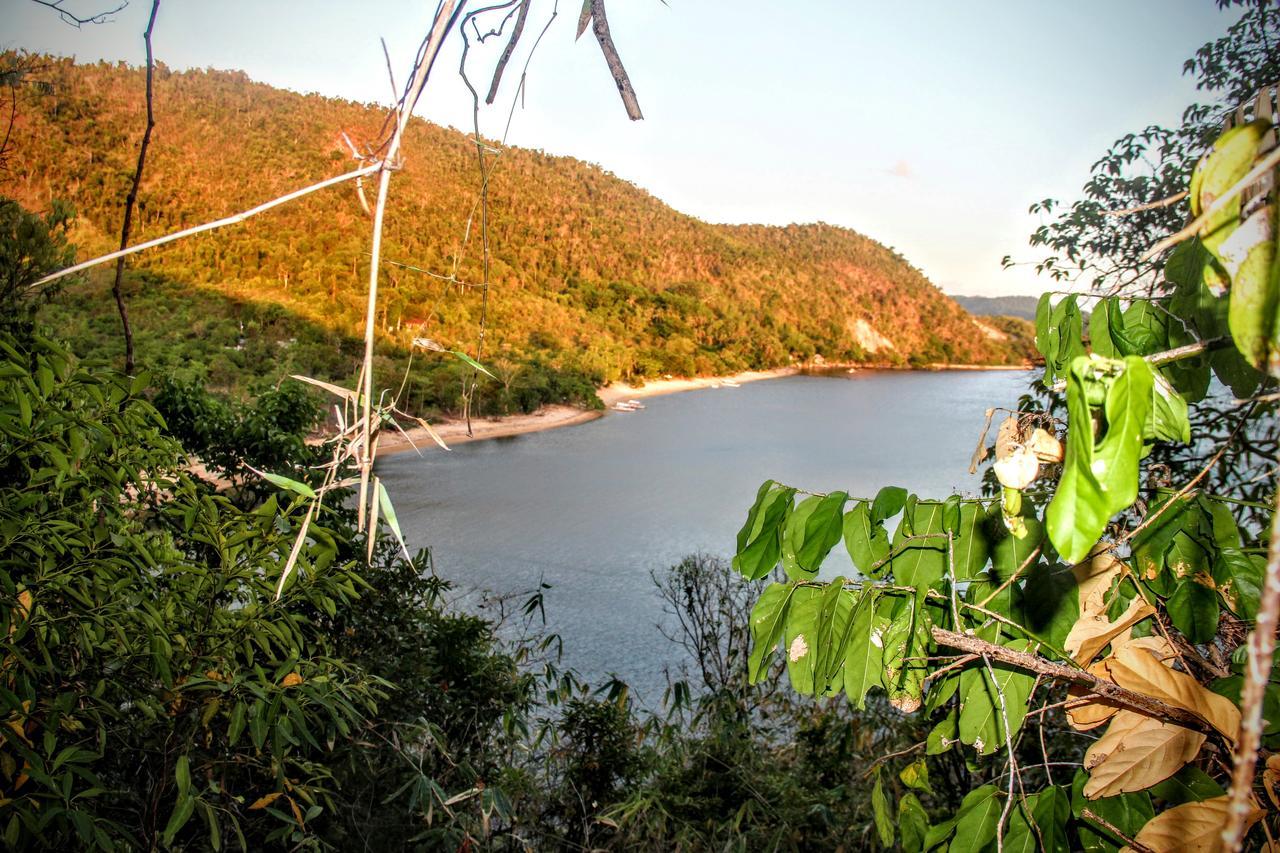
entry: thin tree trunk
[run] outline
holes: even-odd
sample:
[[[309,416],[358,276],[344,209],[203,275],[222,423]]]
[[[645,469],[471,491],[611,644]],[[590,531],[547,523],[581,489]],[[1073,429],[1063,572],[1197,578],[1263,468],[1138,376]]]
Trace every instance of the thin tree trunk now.
[[[154,66],[151,40],[160,0],[153,0],[147,27],[144,33],[144,40],[146,52],[146,103],[147,119],[131,187],[126,199],[121,234],[120,247],[122,251],[127,248],[131,231],[133,210],[135,206],[154,124],[153,101],[153,80]],[[122,283],[125,261],[122,255],[117,261],[112,291],[121,319],[125,348],[125,374],[133,375],[135,365],[133,339],[127,308],[122,291]]]

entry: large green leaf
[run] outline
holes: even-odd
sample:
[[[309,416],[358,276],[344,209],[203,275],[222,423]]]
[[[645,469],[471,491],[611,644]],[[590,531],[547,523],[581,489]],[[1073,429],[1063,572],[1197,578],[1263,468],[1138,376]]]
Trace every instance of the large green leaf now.
[[[893,548],[896,554],[893,560],[893,577],[899,584],[925,590],[937,584],[945,576],[947,555],[947,537],[943,533],[943,521],[944,509],[942,503],[934,501],[908,501],[893,539]]]
[[[798,543],[795,551],[797,564],[803,571],[816,574],[821,564],[833,547],[840,541],[843,531],[843,508],[849,496],[843,492],[834,492],[820,499],[807,518],[804,529],[802,542]]]
[[[1071,815],[1070,795],[1062,788],[1051,786],[1018,802],[1011,811],[1003,846],[1004,853],[1034,853],[1041,850],[1047,853],[1067,853],[1070,849],[1066,828]]]
[[[872,521],[872,510],[865,501],[860,501],[844,516],[843,529],[845,546],[855,567],[866,576],[877,578],[889,572],[889,564],[885,562],[889,554],[890,546],[888,534],[882,523]]]
[[[816,576],[816,570],[805,567],[799,562],[799,551],[805,545],[808,522],[824,499],[819,496],[811,496],[799,502],[786,520],[782,538],[781,556],[783,569],[791,580],[810,580]]]
[[[1121,363],[1093,358],[1078,358],[1072,362],[1068,376],[1067,395],[1069,418],[1068,438],[1062,477],[1045,515],[1049,537],[1064,559],[1072,563],[1081,561],[1098,540],[1111,516],[1132,504],[1137,494],[1143,430],[1150,412],[1153,378],[1149,365],[1139,357],[1129,356]],[[1100,440],[1094,441],[1092,413],[1088,402],[1089,386],[1100,380],[1107,386],[1104,406],[1105,430]]]
[[[909,495],[906,489],[896,486],[885,486],[880,489],[874,499],[871,508],[871,519],[873,523],[880,523],[899,513],[905,505]]]
[[[747,521],[737,535],[737,553],[733,559],[733,567],[748,579],[755,580],[767,576],[777,564],[781,555],[782,543],[782,532],[791,510],[795,490],[781,486],[768,479],[759,489],[755,502],[749,511]]]
[[[1061,648],[1079,616],[1079,595],[1075,577],[1068,566],[1038,562],[1032,566],[1026,579],[1021,600],[1022,623],[1035,634],[1056,647]]]
[[[826,695],[840,692],[843,684],[843,665],[855,600],[855,592],[844,587],[844,578],[838,577],[823,591],[820,601],[819,616],[816,637],[814,668],[815,692]]]
[[[889,596],[882,596],[872,587],[864,587],[855,607],[845,651],[843,686],[850,703],[860,710],[865,708],[865,696],[870,687],[883,686],[884,636],[895,600]]]
[[[994,785],[986,785],[972,791],[964,798],[956,815],[954,836],[948,849],[950,853],[979,853],[995,841],[1002,810],[999,789]]]
[[[894,827],[887,798],[884,791],[881,775],[878,768],[877,770],[871,796],[874,822],[881,845],[887,848],[892,848],[895,836]]]
[[[1085,769],[1078,769],[1073,779],[1071,799],[1072,813],[1077,820],[1077,834],[1081,849],[1090,853],[1117,853],[1125,842],[1099,824],[1092,823],[1082,817],[1084,810],[1088,809],[1116,828],[1128,838],[1134,838],[1154,813],[1150,795],[1144,791],[1090,800],[1084,797],[1083,789],[1089,777]]]
[[[1218,591],[1207,586],[1197,577],[1188,577],[1181,581],[1166,602],[1166,608],[1173,625],[1193,643],[1208,643],[1216,635],[1220,612]],[[1207,582],[1212,583],[1212,579],[1206,577]]]
[[[1151,796],[1164,801],[1166,805],[1171,806],[1192,802],[1198,802],[1222,796],[1226,793],[1223,788],[1203,771],[1193,765],[1186,765],[1175,774],[1149,789]]]
[[[898,827],[901,837],[901,842],[904,853],[922,853],[929,826],[928,816],[917,797],[911,793],[906,793],[899,799],[898,810]]]
[[[1247,555],[1232,547],[1224,547],[1219,550],[1214,567],[1213,576],[1221,596],[1231,610],[1243,619],[1253,621],[1256,617],[1266,573],[1266,560],[1259,555],[1253,556]]]
[[[785,620],[784,637],[788,676],[794,690],[803,695],[813,695],[815,691],[815,677],[816,647],[821,606],[822,590],[814,587],[802,586],[795,589]]]
[[[1006,746],[1005,718],[1008,722],[1008,739],[1015,739],[1026,715],[1028,702],[1035,683],[1035,677],[1026,671],[993,660],[989,669],[985,662],[977,661],[962,671],[960,681],[960,702],[959,733],[961,741],[972,746],[981,755],[988,755]],[[1015,640],[1002,644],[1007,648],[1021,652],[1028,651],[1032,644],[1027,640]],[[993,683],[990,668],[995,670],[995,679]],[[1005,708],[1001,709],[1001,694]]]
[[[905,713],[915,712],[922,703],[923,683],[930,669],[926,660],[931,642],[931,620],[922,590],[913,599],[901,598],[895,606],[888,626],[883,633],[884,647],[884,683],[892,705]]]
[[[748,620],[752,638],[752,647],[748,662],[749,681],[754,684],[759,681],[768,670],[768,661],[781,638],[791,597],[796,588],[794,584],[774,583],[765,589],[754,606]]]
[[[987,518],[987,508],[980,503],[974,502],[967,502],[960,505],[959,512],[960,518],[953,535],[952,548],[953,565],[952,570],[956,580],[962,581],[977,577],[985,567],[990,556],[990,544],[983,528]]]

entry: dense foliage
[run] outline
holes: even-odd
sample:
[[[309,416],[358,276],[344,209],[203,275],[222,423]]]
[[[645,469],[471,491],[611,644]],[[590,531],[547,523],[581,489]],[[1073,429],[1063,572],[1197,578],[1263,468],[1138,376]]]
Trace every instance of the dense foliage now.
[[[1000,497],[923,499],[891,486],[868,498],[811,494],[767,480],[740,531],[735,568],[750,580],[766,577],[780,564],[786,576],[763,589],[750,613],[752,679],[763,679],[779,646],[796,693],[826,697],[842,693],[858,708],[875,692],[931,730],[919,747],[933,761],[958,749],[975,769],[975,785],[953,813],[931,820],[916,807],[910,779],[875,800],[880,841],[909,850],[1238,849],[1237,828],[1247,848],[1260,848],[1280,831],[1276,715],[1280,684],[1273,666],[1276,597],[1268,591],[1280,569],[1280,551],[1271,536],[1274,513],[1275,380],[1280,374],[1280,223],[1275,195],[1276,89],[1274,50],[1257,49],[1280,36],[1272,7],[1253,3],[1227,38],[1206,46],[1189,65],[1208,85],[1240,97],[1227,108],[1192,107],[1182,128],[1128,137],[1098,165],[1086,199],[1032,238],[1064,253],[1042,264],[1059,281],[1091,275],[1092,295],[1042,296],[1036,314],[1036,344],[1046,363],[1037,398],[1025,397],[998,428],[992,472]],[[860,574],[857,579],[819,577],[822,560],[842,541]],[[1131,173],[1152,144],[1160,156],[1155,176]],[[1194,226],[1150,250],[1190,217]]]

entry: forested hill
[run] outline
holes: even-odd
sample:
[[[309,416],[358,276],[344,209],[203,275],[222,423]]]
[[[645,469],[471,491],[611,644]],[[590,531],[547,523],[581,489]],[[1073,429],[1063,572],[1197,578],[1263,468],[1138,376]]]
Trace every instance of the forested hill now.
[[[712,225],[683,214],[626,181],[582,161],[514,148],[502,152],[490,186],[491,291],[486,348],[491,358],[570,369],[599,382],[664,374],[708,374],[783,365],[819,354],[829,361],[990,363],[1017,360],[1023,355],[998,333],[982,328],[897,253],[854,231],[822,224],[780,227]],[[236,72],[172,72],[162,66],[156,72],[156,124],[135,220],[134,242],[221,217],[354,167],[342,133],[359,144],[376,138],[385,113],[374,106],[274,89]],[[326,190],[236,226],[146,253],[133,263],[170,287],[195,288],[245,303],[279,303],[283,314],[346,336],[362,326],[370,228],[352,185]],[[0,189],[30,209],[45,210],[55,198],[69,201],[81,218],[76,236],[80,257],[113,248],[145,118],[144,75],[139,69],[50,58],[36,85],[21,85],[8,172]],[[482,281],[478,227],[466,228],[479,194],[475,147],[463,133],[414,120],[405,141],[405,167],[393,180],[384,238],[384,258],[472,284]],[[424,335],[451,347],[473,350],[481,314],[481,290],[389,264],[381,317],[388,353]]]

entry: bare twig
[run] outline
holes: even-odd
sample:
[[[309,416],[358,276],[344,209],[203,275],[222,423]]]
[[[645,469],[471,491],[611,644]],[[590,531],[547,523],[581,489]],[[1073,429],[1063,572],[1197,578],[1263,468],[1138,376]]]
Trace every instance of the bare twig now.
[[[65,0],[31,0],[39,5],[55,10],[63,21],[77,28],[86,24],[100,24],[108,22],[113,15],[128,7],[128,0],[124,0],[112,9],[87,16],[79,16],[66,10],[63,6]]]
[[[127,248],[131,230],[133,213],[136,203],[153,129],[155,125],[153,89],[154,67],[152,37],[160,0],[153,0],[147,26],[143,34],[146,57],[146,124],[139,148],[138,157],[130,189],[125,201],[120,243],[120,251]],[[131,376],[134,372],[134,353],[133,338],[126,304],[121,290],[126,257],[122,255],[117,258],[112,292],[121,320],[125,349],[125,373]]]
[[[1123,209],[1111,211],[1103,211],[1104,215],[1111,216],[1124,216],[1139,212],[1167,207],[1178,202],[1187,197],[1188,191],[1184,190],[1175,194],[1159,200]]]

